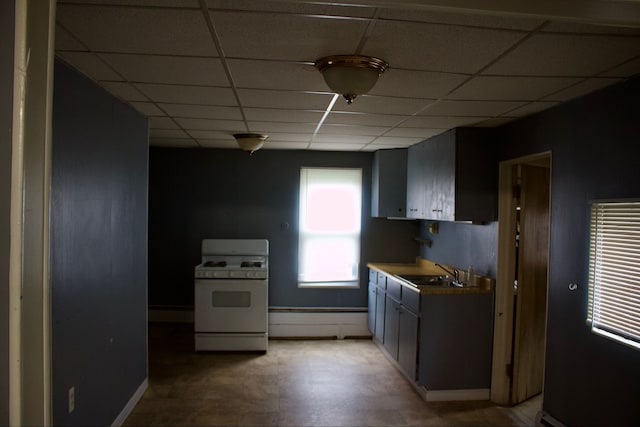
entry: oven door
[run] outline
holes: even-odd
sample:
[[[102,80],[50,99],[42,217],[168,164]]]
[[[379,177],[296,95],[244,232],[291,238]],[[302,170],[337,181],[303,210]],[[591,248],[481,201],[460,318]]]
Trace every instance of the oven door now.
[[[195,284],[195,333],[266,333],[268,321],[267,312],[267,280],[219,279],[196,279]]]

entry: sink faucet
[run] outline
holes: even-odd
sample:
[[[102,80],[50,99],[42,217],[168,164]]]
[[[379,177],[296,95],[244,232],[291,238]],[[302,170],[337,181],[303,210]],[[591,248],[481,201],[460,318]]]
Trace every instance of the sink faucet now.
[[[435,265],[454,277],[453,282],[452,280],[452,285],[459,287],[463,287],[463,283],[459,281],[459,271],[453,267],[453,271],[452,271],[438,263],[435,263]]]

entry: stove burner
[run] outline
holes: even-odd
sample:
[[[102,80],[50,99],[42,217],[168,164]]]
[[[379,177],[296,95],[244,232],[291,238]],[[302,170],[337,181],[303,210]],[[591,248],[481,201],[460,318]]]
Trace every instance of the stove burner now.
[[[240,267],[245,268],[251,267],[255,267],[259,268],[262,267],[262,263],[258,261],[251,262],[245,261],[243,261],[240,266]]]
[[[227,266],[227,262],[225,261],[208,261],[204,263],[205,268],[206,267],[225,267]]]

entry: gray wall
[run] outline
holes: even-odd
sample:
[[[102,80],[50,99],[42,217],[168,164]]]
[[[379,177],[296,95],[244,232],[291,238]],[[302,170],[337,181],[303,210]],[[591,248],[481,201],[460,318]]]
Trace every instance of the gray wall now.
[[[9,425],[9,360],[8,355],[9,347],[8,343],[9,331],[9,288],[10,202],[12,140],[13,90],[14,21],[15,1],[1,1],[0,6],[0,425]]]
[[[501,161],[552,150],[550,279],[544,398],[544,410],[567,425],[637,425],[640,418],[640,407],[637,403],[640,395],[640,352],[592,334],[586,324],[588,249],[588,204],[591,199],[640,197],[640,180],[637,175],[640,165],[640,111],[637,101],[640,96],[640,77],[497,129],[496,133],[501,145]],[[454,223],[440,223],[440,234],[433,236],[433,248],[422,249],[422,256],[461,267],[473,263],[478,272],[494,273],[497,248],[497,223],[482,226]],[[579,289],[573,293],[567,290],[570,282],[579,283]],[[421,235],[428,235],[425,222],[421,228]],[[484,254],[469,253],[479,247]]]
[[[640,198],[640,179],[638,173],[640,165],[640,109],[637,104],[640,93],[640,77],[520,121],[500,129],[499,136],[502,142],[502,159],[510,159],[547,150],[552,150],[550,272],[546,364],[544,394],[544,409],[567,425],[637,425],[640,420],[640,352],[591,333],[585,322],[587,306],[589,219],[589,200],[606,198]],[[578,291],[570,292],[567,285],[572,282],[579,283]]]
[[[51,226],[52,322],[52,359],[53,425],[110,425],[118,415],[147,376],[146,270],[147,262],[147,120],[130,107],[120,102],[75,71],[57,59],[54,74]],[[75,386],[75,412],[68,414],[68,389]]]
[[[497,269],[498,222],[492,222],[485,224],[480,224],[445,222],[438,222],[439,231],[436,235],[428,232],[429,221],[421,221],[420,230],[420,236],[432,239],[432,247],[422,245],[420,257],[440,263],[447,264],[465,270],[472,264],[477,274],[486,275],[495,278]]]
[[[261,150],[251,156],[240,150],[151,148],[150,153],[149,281],[149,301],[151,306],[193,306],[193,269],[200,261],[200,246],[202,238],[267,238],[270,242],[270,279],[269,306],[308,307],[367,307],[367,262],[377,261],[398,262],[413,262],[418,254],[418,247],[413,238],[419,233],[416,221],[393,221],[370,218],[371,170],[373,155],[369,153]],[[364,192],[363,203],[361,283],[360,290],[338,290],[298,289],[297,284],[297,245],[299,175],[301,166],[362,167]]]

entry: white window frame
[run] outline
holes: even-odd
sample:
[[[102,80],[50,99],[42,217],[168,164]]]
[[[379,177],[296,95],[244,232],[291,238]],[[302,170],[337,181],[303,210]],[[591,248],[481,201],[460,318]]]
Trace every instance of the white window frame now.
[[[360,288],[360,266],[362,215],[362,168],[331,168],[301,167],[300,173],[299,222],[298,251],[298,287],[303,288]],[[348,231],[323,231],[319,232],[310,228],[307,221],[308,209],[308,190],[314,185],[330,185],[340,189],[351,188],[354,192],[353,220],[354,228]],[[349,273],[345,267],[345,273],[338,276],[330,276],[320,277],[313,274],[312,261],[308,262],[309,267],[305,268],[308,260],[313,258],[309,251],[313,244],[320,240],[333,239],[345,239],[351,247],[353,258],[345,264],[350,266]],[[335,209],[344,209],[343,205],[335,205]]]
[[[636,349],[640,351],[640,199],[632,200],[613,200],[595,201],[591,203],[587,322],[591,327],[592,332]]]

